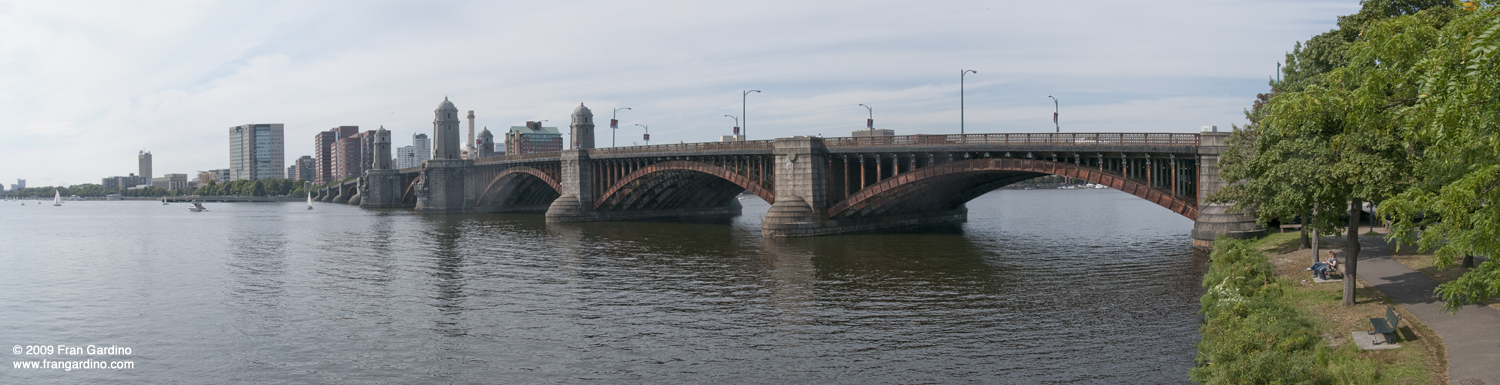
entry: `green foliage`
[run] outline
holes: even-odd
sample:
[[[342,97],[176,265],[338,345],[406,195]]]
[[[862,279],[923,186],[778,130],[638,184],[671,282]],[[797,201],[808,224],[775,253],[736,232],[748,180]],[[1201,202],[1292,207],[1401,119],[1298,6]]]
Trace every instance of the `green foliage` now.
[[[1429,44],[1416,56],[1412,75],[1419,83],[1418,102],[1392,117],[1411,129],[1401,133],[1417,179],[1382,207],[1393,219],[1393,237],[1403,243],[1416,242],[1422,250],[1435,251],[1439,268],[1451,266],[1462,255],[1488,255],[1491,259],[1455,281],[1440,286],[1438,290],[1446,309],[1453,311],[1466,304],[1483,302],[1500,296],[1500,269],[1493,257],[1500,256],[1500,164],[1500,130],[1496,125],[1500,118],[1500,76],[1496,59],[1500,52],[1500,14],[1492,3],[1472,12],[1465,11],[1434,33]],[[1373,54],[1380,55],[1405,43],[1387,35],[1371,36]],[[1382,31],[1398,31],[1410,22],[1381,24]]]
[[[305,180],[272,179],[266,180],[241,180],[219,183],[212,181],[208,184],[200,187],[193,191],[192,194],[202,196],[292,196],[304,194],[303,187]]]
[[[1387,382],[1392,380],[1383,370],[1379,362],[1359,356],[1356,349],[1347,346],[1338,350],[1330,349],[1319,335],[1317,326],[1297,307],[1289,296],[1291,283],[1277,277],[1265,255],[1254,250],[1252,242],[1220,238],[1215,241],[1210,268],[1202,283],[1208,290],[1200,300],[1204,323],[1200,328],[1202,339],[1198,345],[1198,366],[1188,373],[1193,381],[1208,384],[1271,384],[1275,383],[1364,384]]]

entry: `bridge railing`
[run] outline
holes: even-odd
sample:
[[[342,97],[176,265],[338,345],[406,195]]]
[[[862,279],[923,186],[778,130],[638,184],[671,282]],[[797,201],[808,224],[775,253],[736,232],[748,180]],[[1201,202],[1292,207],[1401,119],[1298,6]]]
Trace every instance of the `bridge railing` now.
[[[774,149],[774,140],[756,140],[754,141],[712,142],[670,144],[618,147],[589,149],[590,156],[611,155],[620,155],[646,153],[687,152],[719,151],[730,150],[745,150]]]
[[[476,159],[474,163],[477,164],[484,164],[508,161],[523,160],[547,158],[555,158],[560,157],[560,152],[556,151],[550,151],[546,152],[542,152],[522,154],[499,156],[486,158]]]
[[[987,133],[985,134],[915,135],[872,137],[849,137],[823,138],[826,147],[921,146],[946,145],[1150,145],[1199,146],[1199,134],[1162,133]]]

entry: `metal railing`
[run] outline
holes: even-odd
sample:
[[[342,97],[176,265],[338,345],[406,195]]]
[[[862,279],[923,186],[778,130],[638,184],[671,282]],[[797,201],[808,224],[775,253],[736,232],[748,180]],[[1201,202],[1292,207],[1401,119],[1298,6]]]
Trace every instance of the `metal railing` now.
[[[955,145],[1162,145],[1199,146],[1199,134],[1160,133],[989,133],[985,134],[913,135],[895,136],[823,138],[826,147],[916,146]]]
[[[561,156],[559,151],[550,151],[546,152],[542,152],[522,154],[499,156],[486,158],[476,159],[474,164],[485,164],[510,161],[536,159],[551,158],[557,158]]]
[[[589,149],[590,156],[613,155],[620,155],[646,153],[693,152],[736,150],[768,150],[774,148],[774,140],[757,140],[753,141],[711,142],[652,145]]]

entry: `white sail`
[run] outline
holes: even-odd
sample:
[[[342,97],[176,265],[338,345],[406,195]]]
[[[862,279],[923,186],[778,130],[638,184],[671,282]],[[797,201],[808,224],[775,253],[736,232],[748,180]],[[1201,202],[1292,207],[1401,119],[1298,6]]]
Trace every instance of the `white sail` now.
[[[313,209],[312,200],[310,195],[310,191],[309,190],[307,197],[307,209],[309,210]]]
[[[54,204],[52,205],[57,206],[61,206],[61,202],[60,193],[59,191],[55,190]]]

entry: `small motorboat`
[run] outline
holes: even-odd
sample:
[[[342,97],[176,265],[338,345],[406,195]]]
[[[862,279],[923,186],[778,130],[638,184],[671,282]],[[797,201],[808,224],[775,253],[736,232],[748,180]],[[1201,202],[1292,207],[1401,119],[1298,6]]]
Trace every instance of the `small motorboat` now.
[[[208,211],[208,209],[203,206],[200,202],[194,202],[190,205],[189,210],[192,212],[197,212]]]

